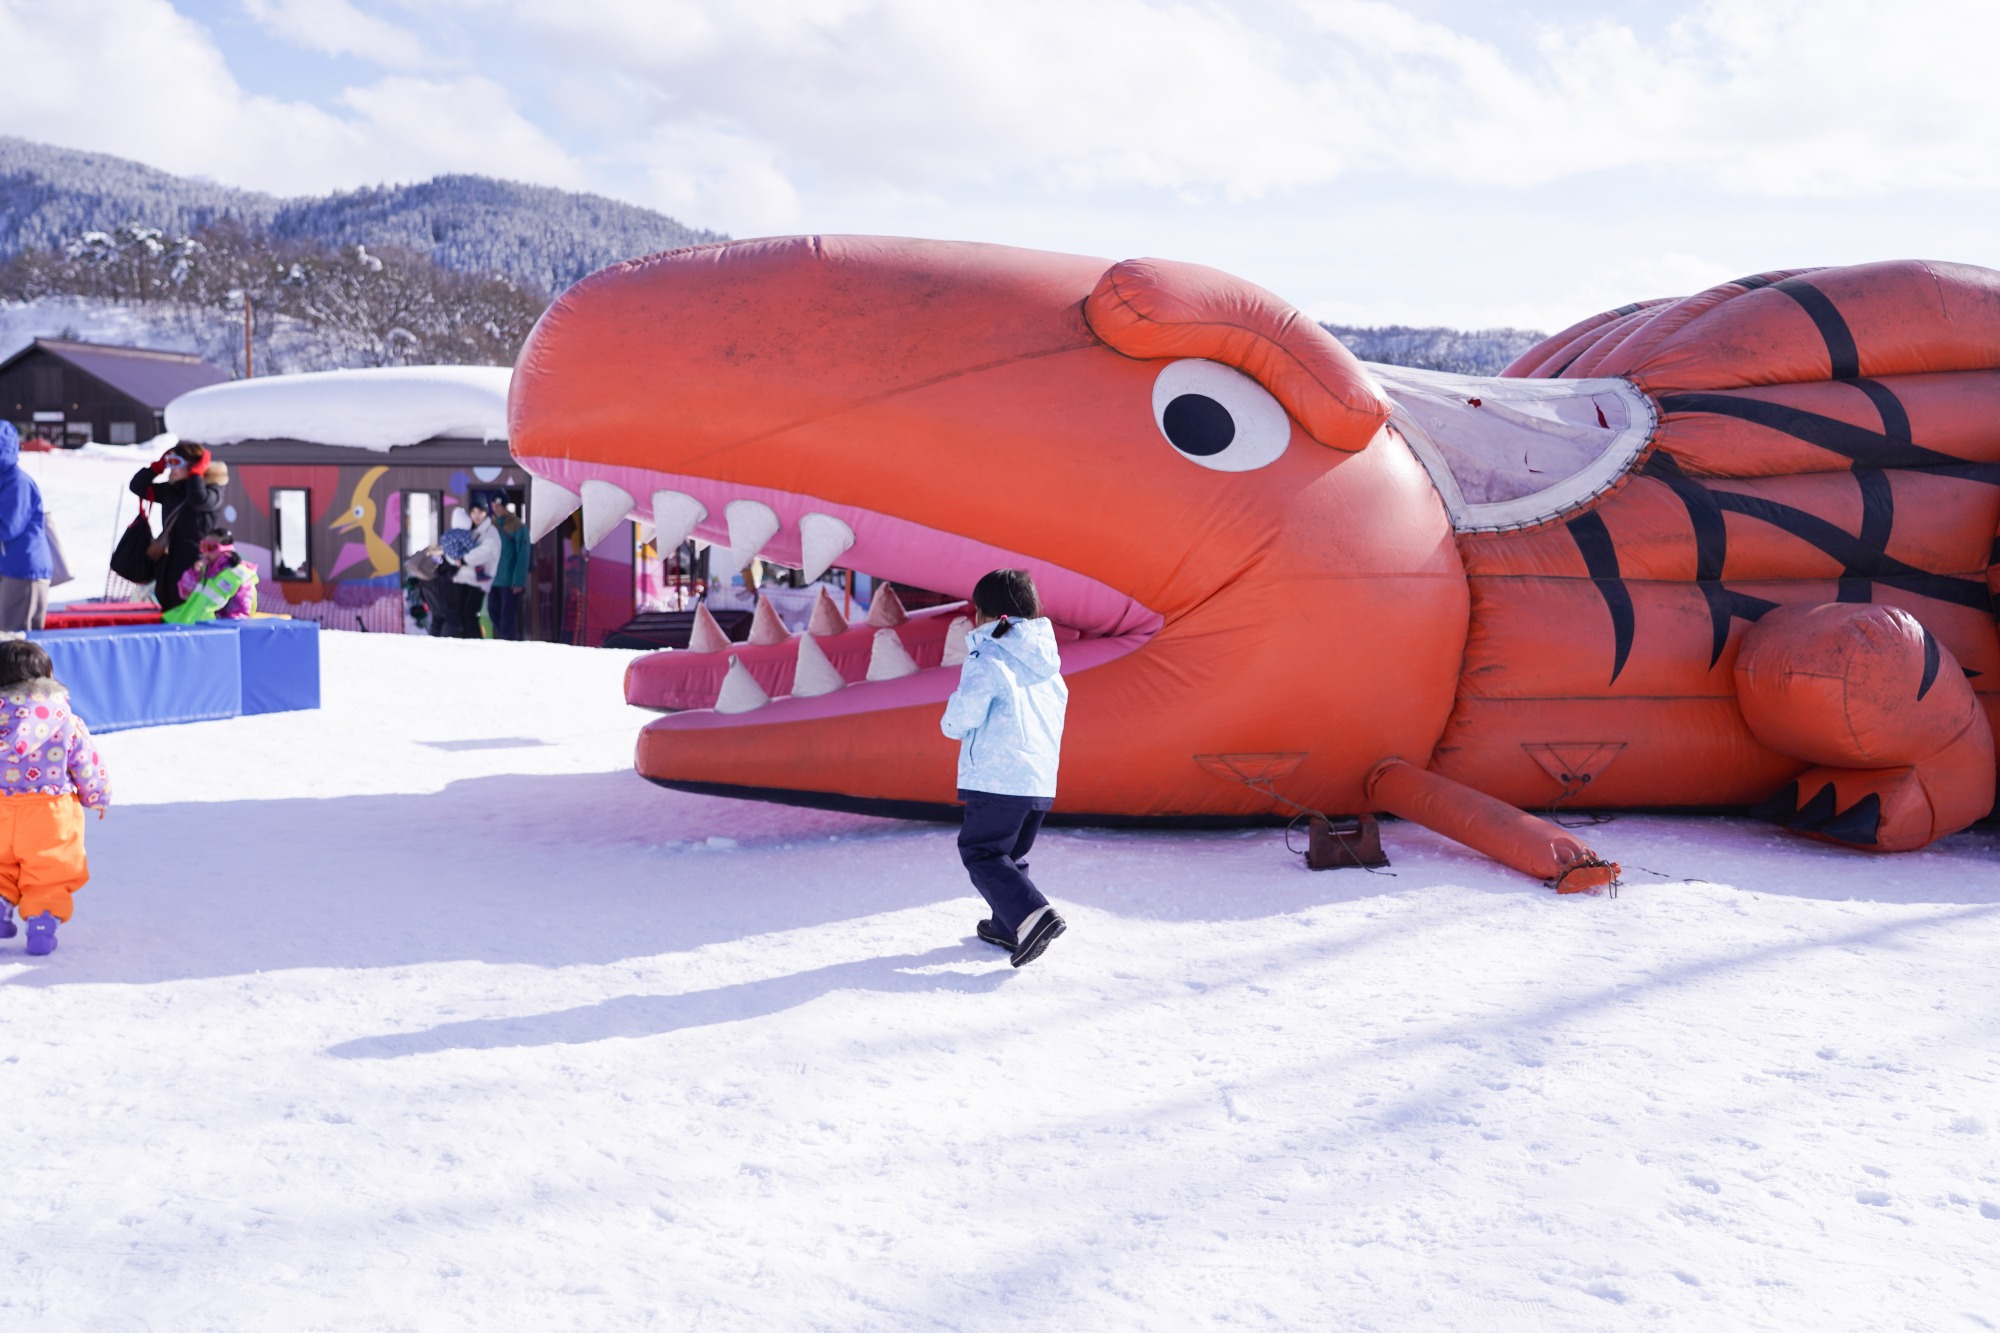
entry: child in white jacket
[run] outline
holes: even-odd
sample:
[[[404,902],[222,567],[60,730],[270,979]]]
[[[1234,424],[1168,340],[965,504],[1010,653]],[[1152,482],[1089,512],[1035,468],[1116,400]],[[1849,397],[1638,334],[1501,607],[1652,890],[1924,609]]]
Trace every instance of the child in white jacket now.
[[[1054,796],[1068,694],[1050,620],[1044,618],[1037,591],[1027,571],[1003,568],[981,577],[973,592],[976,626],[968,637],[960,684],[948,702],[942,721],[943,734],[961,741],[957,786],[966,811],[958,843],[962,861],[993,915],[976,927],[980,939],[1010,950],[1015,968],[1035,960],[1066,926],[1028,876],[1026,859]]]

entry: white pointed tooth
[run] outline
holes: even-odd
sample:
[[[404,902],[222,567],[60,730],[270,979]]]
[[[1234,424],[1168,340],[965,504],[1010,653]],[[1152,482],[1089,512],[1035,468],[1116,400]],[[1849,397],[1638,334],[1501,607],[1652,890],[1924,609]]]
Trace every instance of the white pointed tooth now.
[[[730,663],[714,706],[716,712],[731,714],[750,712],[769,704],[772,699],[737,656],[731,656]]]
[[[887,681],[915,674],[920,669],[895,631],[889,627],[877,630],[872,642],[870,660],[866,678],[870,681]]]
[[[957,616],[949,624],[941,661],[942,666],[962,665],[967,660],[967,639],[972,627],[971,618],[964,616]]]
[[[819,585],[807,629],[807,635],[824,637],[844,633],[849,627],[845,616],[835,604],[829,591],[825,585]]]
[[[586,549],[594,548],[628,517],[636,503],[630,493],[612,483],[597,479],[587,479],[581,485],[581,503],[583,518],[583,536]]]
[[[713,653],[728,651],[732,644],[705,604],[698,604],[695,613],[688,647],[688,651],[700,653]]]
[[[687,541],[697,525],[707,517],[707,507],[691,496],[680,492],[662,489],[653,493],[651,499],[657,546],[663,556]]]
[[[809,634],[799,638],[799,647],[792,694],[796,697],[814,697],[830,693],[845,687],[846,682],[813,637]]]
[[[745,568],[780,529],[780,521],[771,506],[752,500],[736,500],[725,506],[725,517],[729,534],[729,547],[737,568]]]
[[[581,506],[581,498],[577,494],[554,482],[537,475],[532,477],[530,500],[530,535],[532,541],[538,541],[553,531]]]
[[[803,577],[809,582],[818,579],[843,554],[854,545],[855,537],[851,527],[842,520],[826,514],[807,513],[800,520]]]
[[[876,587],[866,620],[866,624],[879,628],[887,628],[904,623],[909,617],[899,596],[891,584],[881,583]]]
[[[746,642],[755,645],[781,644],[791,637],[790,631],[784,625],[775,608],[766,597],[759,595]]]

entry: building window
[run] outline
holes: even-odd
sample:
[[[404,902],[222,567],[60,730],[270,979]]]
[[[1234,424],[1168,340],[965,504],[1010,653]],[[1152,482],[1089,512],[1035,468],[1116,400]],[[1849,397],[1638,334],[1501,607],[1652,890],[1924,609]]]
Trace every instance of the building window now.
[[[302,488],[272,488],[270,511],[273,523],[273,558],[275,578],[282,581],[306,581],[313,577],[310,552],[309,490]]]
[[[90,442],[94,433],[94,423],[71,421],[65,424],[65,438],[62,443],[69,448],[78,448]]]
[[[137,442],[136,432],[137,424],[133,422],[114,422],[109,424],[109,443],[116,445],[131,445]]]
[[[437,492],[417,491],[404,491],[403,496],[403,554],[406,559],[436,543],[440,535],[441,494]]]

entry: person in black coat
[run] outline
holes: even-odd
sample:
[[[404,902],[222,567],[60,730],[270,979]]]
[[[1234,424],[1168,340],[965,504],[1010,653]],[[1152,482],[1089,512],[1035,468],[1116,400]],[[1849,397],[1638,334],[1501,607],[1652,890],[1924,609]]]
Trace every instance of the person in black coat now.
[[[183,441],[135,473],[128,487],[133,494],[160,507],[162,529],[149,550],[161,562],[154,587],[162,610],[171,610],[182,601],[178,587],[180,576],[199,560],[201,539],[223,528],[223,489],[206,481],[210,452],[201,446]]]

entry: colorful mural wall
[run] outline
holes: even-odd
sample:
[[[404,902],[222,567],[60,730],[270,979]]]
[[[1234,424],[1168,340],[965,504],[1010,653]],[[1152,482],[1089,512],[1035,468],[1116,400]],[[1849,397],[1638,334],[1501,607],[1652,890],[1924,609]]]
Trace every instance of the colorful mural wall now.
[[[264,572],[259,585],[259,610],[315,621],[325,627],[380,632],[422,632],[409,614],[402,573],[403,559],[464,519],[458,517],[473,499],[506,501],[521,509],[529,489],[526,474],[513,465],[309,464],[238,460],[225,448],[218,455],[231,464],[224,509],[240,550]],[[536,565],[574,563],[574,569],[536,570],[551,605],[543,607],[534,637],[570,639],[580,624],[598,638],[630,614],[632,533],[628,526],[593,551],[587,572],[574,538],[559,532],[538,546]],[[564,600],[581,601],[581,588],[609,584],[623,591],[622,609],[609,587],[598,595],[587,624],[580,605],[565,616]],[[563,599],[564,588],[579,589],[575,598]]]

